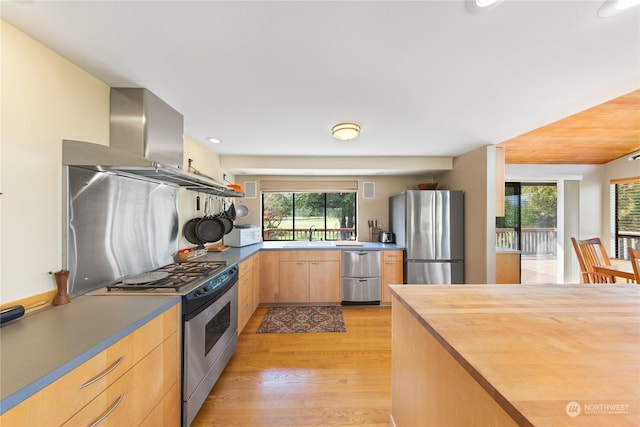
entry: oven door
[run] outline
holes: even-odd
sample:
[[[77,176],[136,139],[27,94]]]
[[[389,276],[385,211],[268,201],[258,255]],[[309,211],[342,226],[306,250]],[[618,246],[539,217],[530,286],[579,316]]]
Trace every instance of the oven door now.
[[[238,300],[237,278],[235,283],[223,294],[195,316],[184,322],[183,387],[183,400],[185,404],[183,416],[186,420],[188,425],[195,416],[235,350],[237,344]]]

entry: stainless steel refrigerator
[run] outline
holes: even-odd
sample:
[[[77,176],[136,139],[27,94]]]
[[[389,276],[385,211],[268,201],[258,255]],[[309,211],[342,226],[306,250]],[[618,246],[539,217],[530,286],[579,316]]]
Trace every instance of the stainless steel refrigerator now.
[[[464,195],[462,191],[422,190],[410,190],[390,198],[390,217],[391,231],[395,233],[396,244],[405,247],[404,273],[406,284],[464,284]]]

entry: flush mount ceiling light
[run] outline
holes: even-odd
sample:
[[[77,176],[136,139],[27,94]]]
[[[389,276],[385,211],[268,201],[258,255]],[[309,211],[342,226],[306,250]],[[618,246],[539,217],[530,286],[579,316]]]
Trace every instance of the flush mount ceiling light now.
[[[215,144],[219,144],[223,141],[221,139],[213,137],[208,137],[207,140],[212,143]]]
[[[332,133],[333,137],[339,140],[344,141],[350,140],[356,138],[359,134],[361,129],[359,124],[352,122],[343,122],[335,125],[332,129]]]
[[[476,5],[481,8],[490,8],[498,6],[498,5],[504,1],[505,0],[476,0]]]
[[[474,15],[479,14],[483,14],[488,12],[496,8],[505,1],[503,0],[465,0],[464,4],[467,12]]]
[[[598,15],[601,17],[610,17],[629,9],[640,4],[640,0],[606,0],[598,10]]]

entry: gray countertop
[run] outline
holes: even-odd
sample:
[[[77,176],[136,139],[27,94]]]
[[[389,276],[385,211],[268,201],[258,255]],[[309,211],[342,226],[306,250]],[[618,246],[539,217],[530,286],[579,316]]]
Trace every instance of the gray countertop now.
[[[69,304],[50,307],[4,324],[0,330],[0,415],[53,382],[149,321],[181,301],[179,296],[146,296],[142,298],[133,296],[80,296],[72,300]]]
[[[53,382],[174,305],[180,302],[180,296],[92,296],[84,295],[73,299],[69,304],[44,309],[7,323],[0,330],[0,415]],[[357,246],[339,246],[303,247],[292,246],[291,242],[280,242],[270,241],[238,248],[232,248],[222,252],[211,252],[193,261],[226,261],[228,265],[236,264],[261,250],[381,250],[404,249],[394,244],[386,244],[374,242],[362,242]]]
[[[401,250],[405,248],[389,243],[367,242],[357,242],[360,244],[351,246],[344,244],[333,246],[315,246],[317,247],[304,246],[306,241],[300,241],[300,246],[296,246],[295,242],[287,241],[268,241],[238,248],[232,248],[222,252],[210,252],[204,256],[196,259],[193,261],[225,261],[230,265],[241,261],[261,250],[335,250]]]
[[[306,241],[298,241],[294,242],[288,241],[268,241],[261,244],[263,250],[360,250],[381,250],[404,249],[395,244],[374,242],[357,242],[341,241],[337,243],[330,241],[315,241],[311,242],[312,245],[316,244],[321,245],[325,243],[329,246],[307,246],[308,242]]]

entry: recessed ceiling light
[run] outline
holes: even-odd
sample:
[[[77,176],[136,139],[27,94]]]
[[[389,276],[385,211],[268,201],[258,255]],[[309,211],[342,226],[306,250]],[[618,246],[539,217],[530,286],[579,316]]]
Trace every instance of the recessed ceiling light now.
[[[606,0],[598,10],[598,15],[601,17],[610,17],[636,6],[640,5],[640,0]]]
[[[214,144],[218,144],[222,142],[222,140],[218,138],[212,137],[208,137],[207,140],[212,143]]]
[[[359,134],[361,129],[359,124],[352,122],[343,122],[335,125],[332,129],[332,134],[335,138],[339,140],[344,141],[350,140],[356,138]]]

